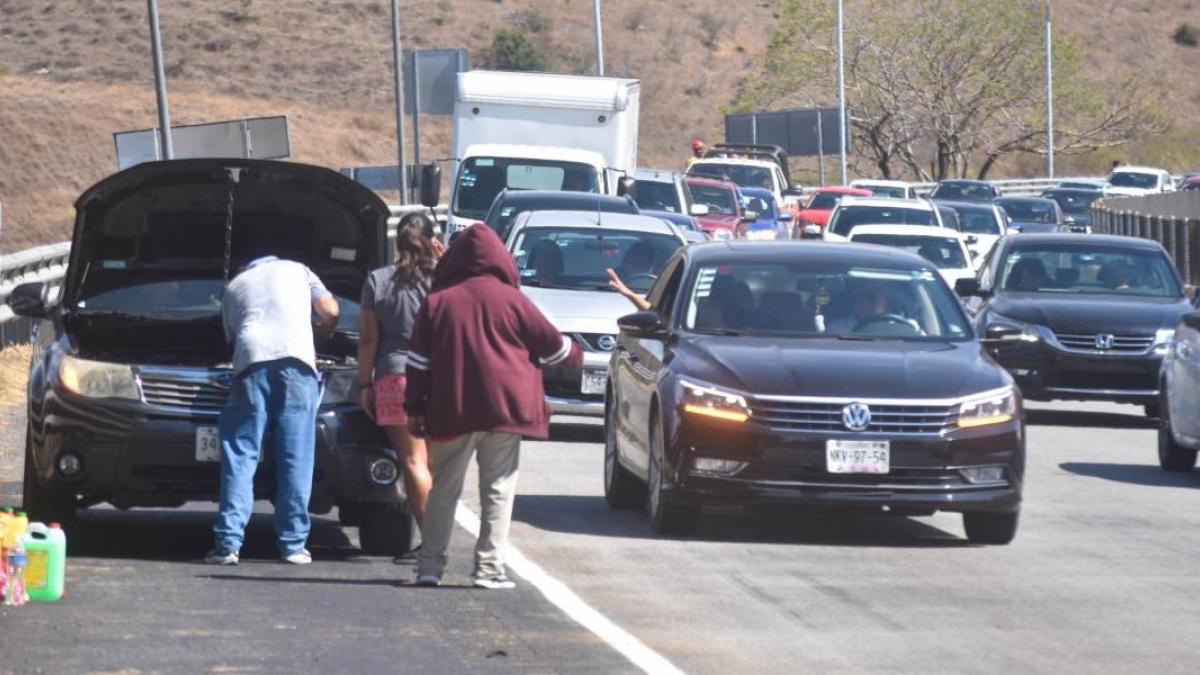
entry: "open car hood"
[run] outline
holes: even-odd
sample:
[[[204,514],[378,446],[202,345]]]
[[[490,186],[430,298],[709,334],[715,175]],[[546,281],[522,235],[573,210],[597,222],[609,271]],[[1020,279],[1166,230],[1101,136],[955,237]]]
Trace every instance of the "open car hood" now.
[[[227,220],[231,209],[229,276],[255,257],[270,254],[304,263],[316,273],[335,294],[357,299],[368,272],[384,264],[388,207],[369,189],[334,171],[310,165],[262,160],[205,158],[144,163],[105,178],[79,196],[69,267],[62,298],[68,312],[82,300],[107,290],[151,282],[187,279],[220,279],[225,277]]]

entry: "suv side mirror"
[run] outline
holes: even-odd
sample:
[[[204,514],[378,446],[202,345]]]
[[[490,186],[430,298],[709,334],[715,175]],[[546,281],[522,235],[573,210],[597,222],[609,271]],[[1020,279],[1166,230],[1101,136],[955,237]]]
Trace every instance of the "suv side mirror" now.
[[[421,166],[418,178],[419,201],[424,206],[432,209],[439,204],[441,181],[441,167],[437,164],[433,162]]]
[[[46,298],[47,288],[43,282],[31,282],[16,286],[7,299],[7,303],[14,313],[18,316],[35,319],[43,319],[49,317],[49,307]]]
[[[666,332],[666,328],[660,315],[654,311],[639,311],[619,318],[617,322],[621,332],[632,337],[660,337]]]
[[[1183,315],[1181,318],[1183,324],[1189,328],[1196,330],[1200,330],[1200,311],[1193,311]]]
[[[710,212],[709,207],[705,204],[693,204],[689,209],[690,215],[698,217],[707,216]]]
[[[758,212],[750,211],[743,212],[742,221],[748,223],[757,221],[759,216]]]
[[[632,196],[636,194],[634,179],[627,176],[624,176],[618,179],[616,193],[618,197],[623,197],[627,195]]]
[[[792,184],[785,189],[784,192],[785,195],[798,197],[802,196],[803,189],[800,184]]]
[[[990,293],[982,289],[977,278],[961,278],[956,281],[954,288],[956,293],[962,297],[987,297]]]

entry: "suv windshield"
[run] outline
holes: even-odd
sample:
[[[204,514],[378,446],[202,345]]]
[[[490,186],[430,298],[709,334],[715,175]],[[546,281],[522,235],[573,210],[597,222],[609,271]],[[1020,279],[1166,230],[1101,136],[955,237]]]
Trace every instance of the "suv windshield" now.
[[[1091,204],[1100,197],[1100,193],[1064,192],[1049,192],[1044,196],[1057,202],[1064,213],[1072,215],[1088,214],[1090,212]]]
[[[858,187],[872,191],[873,196],[893,198],[907,198],[907,192],[904,187],[896,186],[889,186],[866,184],[860,184],[856,185],[852,184],[852,187]]]
[[[837,263],[805,264],[730,262],[701,266],[693,278],[683,323],[685,328],[696,332],[738,333],[803,337],[842,337],[872,339],[966,340],[971,334],[967,320],[956,300],[935,272],[927,268],[906,270],[877,269]]]
[[[961,269],[969,267],[958,239],[947,237],[871,233],[852,236],[854,243],[866,243],[882,245],[901,249],[919,255],[940,268],[947,269]]]
[[[932,226],[936,225],[933,212],[929,210],[901,207],[858,205],[839,205],[833,215],[829,230],[838,235],[846,236],[855,227],[861,225],[878,224],[917,225]]]
[[[959,230],[964,233],[998,236],[1003,234],[1003,227],[999,221],[992,207],[970,208],[953,207],[958,214]]]
[[[720,187],[697,185],[688,185],[694,203],[706,205],[712,214],[737,215],[737,208],[732,190]]]
[[[840,200],[843,195],[835,193],[826,192],[814,194],[806,208],[813,209],[817,209],[832,210]]]
[[[679,195],[674,183],[650,181],[636,181],[633,193],[633,197],[639,208],[647,210],[665,211],[675,213],[683,213],[682,206],[679,202]]]
[[[533,198],[520,192],[506,194],[521,196],[510,201],[498,199],[489,210],[484,222],[496,232],[501,240],[506,242],[510,233],[513,221],[523,212],[553,210],[637,214],[638,210],[635,204],[626,199],[597,195],[593,197],[560,193],[551,193],[542,198]]]
[[[769,201],[763,197],[747,195],[743,195],[741,199],[744,212],[755,212],[760,220],[770,220],[774,217],[772,204],[773,200]]]
[[[689,175],[711,178],[731,182],[741,187],[757,187],[775,191],[773,172],[769,168],[736,164],[706,163],[695,163],[688,171]]]
[[[943,182],[938,184],[930,195],[932,199],[949,200],[982,201],[989,201],[996,196],[995,190],[992,186],[984,184]]]
[[[998,203],[1013,220],[1022,222],[1043,223],[1056,223],[1057,217],[1053,202],[1046,200],[1006,200]]]
[[[587,164],[546,160],[506,158],[474,157],[464,161],[459,172],[453,213],[466,218],[483,219],[496,196],[504,189],[523,190],[556,190],[582,192],[600,192],[595,169]]]
[[[1124,187],[1142,189],[1156,189],[1158,186],[1158,177],[1153,174],[1138,172],[1119,171],[1111,173],[1108,179],[1108,183],[1112,186],[1117,187]]]
[[[578,290],[609,290],[607,270],[613,267],[628,287],[640,293],[646,293],[653,284],[667,259],[677,250],[682,243],[670,235],[596,228],[539,228],[520,230],[513,250],[523,285]]]
[[[1154,251],[1124,251],[1076,245],[1060,245],[1035,248],[1024,248],[1010,252],[1000,268],[998,287],[1008,291],[1025,292],[1088,294],[1114,294],[1165,297],[1180,297],[1181,291],[1168,261],[1161,253]]]

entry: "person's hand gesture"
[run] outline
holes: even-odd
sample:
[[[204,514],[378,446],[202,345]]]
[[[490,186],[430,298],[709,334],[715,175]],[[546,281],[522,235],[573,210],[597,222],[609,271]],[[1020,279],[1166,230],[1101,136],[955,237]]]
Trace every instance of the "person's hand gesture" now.
[[[633,292],[624,283],[616,271],[612,268],[607,268],[606,272],[609,279],[609,288],[619,293],[624,296],[628,297]]]
[[[446,246],[441,240],[435,237],[431,241],[431,247],[433,256],[435,261],[440,259],[446,253]]]

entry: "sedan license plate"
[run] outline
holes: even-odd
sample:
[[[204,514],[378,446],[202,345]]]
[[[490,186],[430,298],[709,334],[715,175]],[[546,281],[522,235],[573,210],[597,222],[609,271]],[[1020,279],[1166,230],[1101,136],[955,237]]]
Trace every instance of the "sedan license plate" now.
[[[218,427],[200,427],[196,429],[195,444],[195,458],[197,462],[219,462],[221,458],[221,443],[219,431]]]
[[[604,394],[607,383],[607,371],[599,369],[586,369],[582,371],[581,386],[581,393],[585,395],[590,395]]]
[[[830,440],[826,441],[827,469],[830,474],[887,474],[890,470],[890,443],[886,441],[863,441]]]

